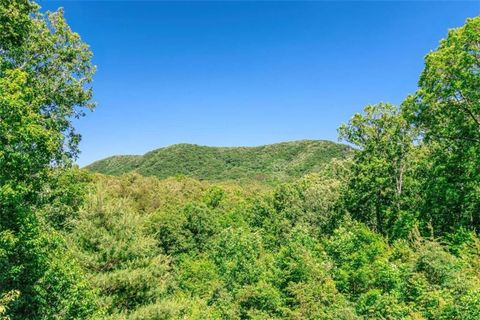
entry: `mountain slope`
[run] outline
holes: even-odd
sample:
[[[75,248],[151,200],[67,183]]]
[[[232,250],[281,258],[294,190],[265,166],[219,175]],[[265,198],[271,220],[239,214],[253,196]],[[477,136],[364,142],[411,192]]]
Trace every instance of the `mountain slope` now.
[[[347,157],[353,152],[349,146],[328,141],[318,140],[302,140],[252,147],[212,147],[187,144],[180,144],[154,150],[142,156],[137,155],[115,156],[94,162],[86,167],[90,171],[113,175],[118,175],[134,171],[146,176],[155,176],[162,178],[178,175],[184,175],[207,180],[248,180],[271,181],[284,181],[290,178],[299,177],[307,173],[318,171],[321,167],[335,158],[340,159]]]

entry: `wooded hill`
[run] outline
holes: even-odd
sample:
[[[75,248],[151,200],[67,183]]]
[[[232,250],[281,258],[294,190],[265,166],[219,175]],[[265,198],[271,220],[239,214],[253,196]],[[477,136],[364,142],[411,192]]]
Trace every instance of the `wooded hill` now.
[[[353,149],[346,145],[323,140],[303,140],[252,147],[213,147],[188,144],[179,144],[157,149],[142,155],[135,155],[113,156],[93,163],[86,167],[91,171],[111,175],[119,175],[130,172],[136,172],[145,176],[155,176],[161,178],[182,175],[204,180],[238,180],[275,181],[285,181],[298,178],[308,173],[317,172],[333,159],[344,159],[353,155]]]

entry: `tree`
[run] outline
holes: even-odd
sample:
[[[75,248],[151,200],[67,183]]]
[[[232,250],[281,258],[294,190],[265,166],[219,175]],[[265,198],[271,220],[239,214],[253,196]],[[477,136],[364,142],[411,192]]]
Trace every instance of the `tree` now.
[[[425,218],[431,221],[437,233],[444,233],[461,226],[480,231],[480,168],[478,164],[480,160],[480,16],[472,19],[468,19],[463,27],[450,30],[446,39],[442,40],[437,50],[428,54],[425,59],[425,67],[420,78],[419,87],[410,111],[414,122],[422,132],[430,150],[429,159],[429,167],[424,177],[424,208]]]
[[[87,86],[95,70],[90,61],[91,53],[77,34],[71,31],[64,19],[61,11],[44,15],[34,2],[18,0],[0,2],[0,120],[0,234],[0,296],[17,290],[20,297],[11,303],[5,314],[13,319],[51,319],[55,317],[86,318],[92,313],[94,306],[78,273],[71,273],[76,268],[61,267],[60,259],[68,258],[60,236],[54,232],[47,232],[46,227],[36,212],[41,205],[41,198],[52,170],[69,166],[78,151],[77,146],[79,139],[72,126],[72,117],[81,115],[82,107],[92,108],[91,91]]]
[[[415,187],[414,175],[416,156],[421,148],[415,146],[416,133],[405,117],[401,109],[389,104],[381,103],[365,107],[363,114],[355,114],[347,124],[343,124],[339,129],[340,137],[353,144],[358,148],[353,160],[352,173],[343,196],[344,205],[353,217],[382,233],[391,233],[402,224],[411,224],[412,217],[406,217],[407,209],[412,208],[413,198],[415,194]]]
[[[155,303],[163,298],[171,286],[170,259],[161,253],[153,235],[146,233],[146,215],[139,214],[135,209],[131,200],[126,196],[121,200],[109,199],[105,190],[98,188],[92,188],[95,192],[88,195],[87,202],[78,213],[79,218],[74,224],[73,230],[69,236],[77,258],[81,264],[91,277],[91,281],[100,292],[99,300],[108,313],[117,317],[121,314],[128,314],[133,313],[144,307]]]

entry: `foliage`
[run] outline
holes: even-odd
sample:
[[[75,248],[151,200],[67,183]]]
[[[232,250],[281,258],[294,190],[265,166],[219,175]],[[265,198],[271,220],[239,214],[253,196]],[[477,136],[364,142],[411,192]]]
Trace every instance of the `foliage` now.
[[[426,143],[429,147],[428,163],[426,167],[422,189],[426,193],[424,205],[425,214],[424,219],[430,220],[438,232],[449,232],[460,226],[479,232],[480,228],[479,168],[480,154],[480,48],[480,18],[467,19],[465,26],[450,30],[446,39],[442,40],[437,50],[428,54],[425,60],[425,68],[420,78],[418,91],[414,97],[410,109],[413,122],[423,131]]]
[[[138,176],[107,177],[98,175],[79,217],[72,242],[78,244],[77,258],[92,276],[91,282],[101,289],[102,301],[113,319],[295,319],[460,319],[464,315],[475,318],[478,307],[480,240],[472,233],[460,233],[450,238],[451,247],[421,236],[415,228],[406,238],[392,241],[362,224],[344,216],[339,223],[326,223],[322,217],[326,211],[335,212],[340,219],[343,209],[329,204],[339,200],[340,191],[349,182],[327,170],[325,174],[315,174],[293,183],[251,193],[249,186],[219,185],[182,178],[163,180]],[[178,200],[175,204],[159,201],[155,207],[144,208],[136,202],[152,203],[154,198],[169,198],[173,196]],[[148,187],[154,189],[147,195],[138,199],[138,191]],[[209,205],[220,193],[222,199],[214,206]],[[333,184],[325,190],[326,180]],[[323,190],[337,191],[330,195]]]
[[[288,142],[256,147],[212,147],[184,144],[175,145],[165,148],[161,148],[150,152],[142,156],[116,156],[95,162],[86,168],[92,171],[107,174],[117,175],[134,171],[146,176],[155,176],[161,178],[183,175],[203,180],[221,181],[230,180],[237,180],[273,182],[282,182],[300,177],[305,174],[319,171],[327,163],[333,159],[343,159],[349,156],[352,151],[348,146],[326,141],[304,140],[302,141]]]
[[[354,218],[364,222],[379,232],[398,236],[399,226],[404,227],[405,223],[411,228],[412,224],[411,218],[406,217],[406,211],[410,217],[416,218],[415,206],[418,189],[418,184],[415,179],[416,173],[416,164],[421,156],[422,148],[414,144],[417,134],[400,109],[392,105],[380,103],[380,104],[365,107],[364,114],[355,114],[347,125],[342,125],[339,130],[341,137],[349,142],[358,146],[360,150],[355,154],[352,167],[352,172],[348,185],[343,194],[344,205]],[[404,231],[399,234],[405,236]]]
[[[70,121],[92,106],[90,83],[94,69],[88,47],[69,28],[60,11],[43,15],[35,4],[24,0],[0,1],[0,226],[0,319],[346,319],[476,319],[480,318],[479,159],[479,68],[480,18],[469,19],[464,27],[450,31],[437,50],[428,55],[418,91],[398,107],[382,103],[366,107],[363,114],[357,114],[339,130],[342,138],[359,148],[354,153],[350,147],[323,141],[303,141],[249,148],[218,148],[182,145],[156,150],[141,156],[114,157],[92,164],[87,171],[72,167],[79,139]],[[121,175],[117,176],[95,175],[92,171]]]
[[[0,224],[0,295],[10,303],[2,309],[3,316],[13,319],[58,319],[62,318],[79,319],[92,316],[95,310],[94,296],[83,277],[82,271],[70,257],[61,235],[50,228],[39,213],[43,208],[44,193],[51,180],[52,171],[68,168],[77,151],[78,138],[71,125],[71,117],[80,114],[81,107],[91,107],[91,90],[87,88],[93,72],[90,61],[91,53],[78,35],[70,30],[63,17],[61,11],[45,15],[39,12],[37,5],[28,1],[0,1],[0,4],[0,156],[0,213],[2,217]]]

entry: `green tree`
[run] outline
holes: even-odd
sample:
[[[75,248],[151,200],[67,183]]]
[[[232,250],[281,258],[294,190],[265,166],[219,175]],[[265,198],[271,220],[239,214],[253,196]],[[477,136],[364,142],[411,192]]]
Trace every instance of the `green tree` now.
[[[118,316],[122,313],[129,314],[151,304],[155,304],[159,299],[164,297],[171,284],[170,263],[169,258],[161,253],[153,235],[146,233],[146,216],[135,211],[135,206],[127,196],[122,199],[108,199],[104,190],[94,188],[95,192],[88,195],[86,205],[80,210],[78,219],[74,224],[70,239],[75,250],[76,257],[91,276],[91,281],[100,291],[100,301],[109,314]]]
[[[429,163],[424,175],[424,184],[422,188],[424,196],[424,219],[432,223],[437,233],[449,232],[460,226],[480,231],[480,169],[478,165],[480,158],[480,16],[472,19],[468,19],[463,27],[450,30],[446,39],[442,40],[437,50],[428,54],[425,59],[425,67],[419,81],[419,89],[410,105],[410,111],[414,121],[421,130],[429,147]]]
[[[317,238],[310,235],[304,227],[295,227],[288,237],[287,244],[281,247],[275,257],[275,264],[277,268],[274,279],[277,288],[281,290],[284,296],[286,307],[286,312],[292,319],[357,319],[352,307],[341,293],[337,291],[337,286],[332,276],[332,264]]]
[[[358,147],[353,160],[351,176],[344,193],[343,201],[346,208],[353,217],[382,233],[391,233],[395,230],[400,230],[407,226],[407,230],[412,226],[414,219],[416,182],[414,178],[416,166],[421,150],[420,146],[415,146],[416,132],[400,109],[390,104],[381,103],[365,107],[363,114],[355,114],[350,120],[348,124],[343,124],[339,129],[340,137]]]
[[[262,264],[260,258],[263,253],[263,249],[261,239],[258,234],[251,233],[249,230],[238,228],[229,228],[221,232],[215,240],[210,251],[210,258],[215,264],[219,273],[222,277],[227,289],[233,291],[240,287],[254,283],[258,280],[262,270]]]
[[[94,69],[90,62],[91,53],[78,35],[70,30],[64,19],[61,11],[45,15],[39,12],[37,5],[29,1],[0,1],[1,40],[0,51],[0,211],[2,218],[0,222],[0,294],[4,295],[16,289],[20,294],[19,298],[12,302],[5,313],[13,319],[48,319],[59,318],[84,319],[90,315],[94,305],[77,273],[71,271],[76,269],[61,267],[61,260],[69,256],[61,253],[66,250],[58,233],[47,231],[36,211],[41,208],[41,197],[53,169],[68,166],[77,152],[78,136],[71,125],[72,117],[81,114],[81,107],[93,107],[91,100],[91,90],[87,86],[91,79]]]

